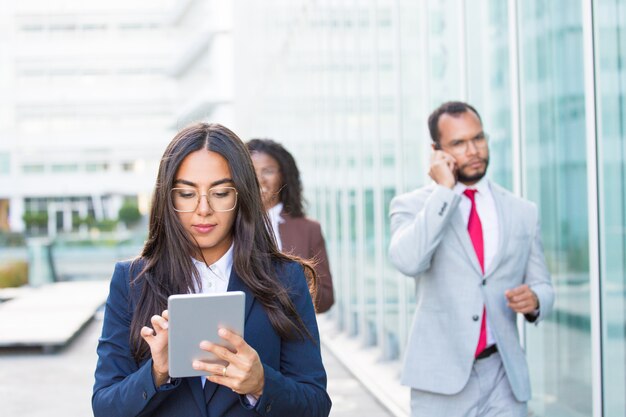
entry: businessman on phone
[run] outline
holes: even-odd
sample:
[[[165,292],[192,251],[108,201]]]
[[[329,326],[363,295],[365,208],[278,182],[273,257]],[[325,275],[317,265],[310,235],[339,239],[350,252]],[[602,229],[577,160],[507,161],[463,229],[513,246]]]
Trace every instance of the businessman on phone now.
[[[416,308],[404,364],[402,383],[411,387],[411,416],[526,416],[531,393],[527,364],[518,336],[516,317],[520,313],[530,322],[537,323],[551,312],[554,296],[543,253],[537,207],[484,178],[489,162],[488,140],[478,111],[466,102],[447,102],[432,112],[428,120],[433,149],[429,174],[435,183],[392,199],[390,213],[392,234],[389,252],[390,260],[402,273],[416,280]]]

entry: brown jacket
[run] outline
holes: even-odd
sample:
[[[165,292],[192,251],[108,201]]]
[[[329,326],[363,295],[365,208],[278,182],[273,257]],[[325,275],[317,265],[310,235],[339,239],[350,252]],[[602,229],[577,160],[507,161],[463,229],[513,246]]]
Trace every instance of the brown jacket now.
[[[292,254],[305,259],[312,259],[315,263],[315,269],[317,276],[318,287],[315,299],[315,306],[318,313],[326,312],[333,305],[334,301],[332,278],[329,266],[325,243],[319,222],[303,217],[292,217],[282,211],[281,216],[285,221],[279,224],[279,233],[283,252]]]

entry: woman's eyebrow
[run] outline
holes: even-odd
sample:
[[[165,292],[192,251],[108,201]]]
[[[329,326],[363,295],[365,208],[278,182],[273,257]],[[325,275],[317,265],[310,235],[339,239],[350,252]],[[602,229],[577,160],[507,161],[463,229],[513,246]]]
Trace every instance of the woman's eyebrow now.
[[[181,184],[183,185],[187,185],[193,187],[197,187],[197,184],[191,181],[190,181],[183,179],[177,179],[174,181],[174,185]],[[230,178],[224,178],[219,180],[218,180],[211,183],[211,187],[219,185],[226,183],[233,183],[233,180]]]

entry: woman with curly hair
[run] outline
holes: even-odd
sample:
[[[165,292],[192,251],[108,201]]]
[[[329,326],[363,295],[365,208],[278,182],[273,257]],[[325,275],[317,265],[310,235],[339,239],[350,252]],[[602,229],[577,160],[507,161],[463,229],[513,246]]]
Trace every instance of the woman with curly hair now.
[[[314,262],[318,280],[317,291],[313,294],[317,313],[322,313],[328,311],[334,303],[333,286],[324,238],[319,223],[305,216],[302,192],[302,185],[298,168],[293,157],[281,144],[269,139],[252,139],[247,143],[261,188],[263,203],[268,213],[279,248],[285,253],[289,253]]]

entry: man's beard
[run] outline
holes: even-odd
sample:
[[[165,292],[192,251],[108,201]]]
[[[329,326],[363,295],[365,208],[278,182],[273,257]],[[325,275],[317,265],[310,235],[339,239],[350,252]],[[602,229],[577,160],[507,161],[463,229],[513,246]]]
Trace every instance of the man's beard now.
[[[475,174],[471,175],[465,175],[462,168],[457,171],[457,180],[462,183],[473,183],[477,182],[485,176],[486,174],[489,163],[489,157],[485,158],[479,158],[484,164],[484,170]]]

